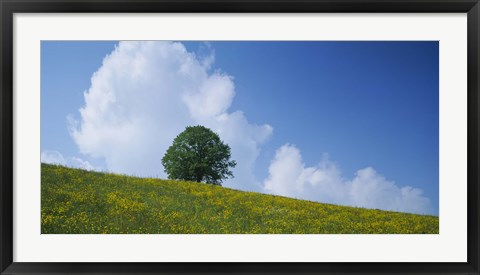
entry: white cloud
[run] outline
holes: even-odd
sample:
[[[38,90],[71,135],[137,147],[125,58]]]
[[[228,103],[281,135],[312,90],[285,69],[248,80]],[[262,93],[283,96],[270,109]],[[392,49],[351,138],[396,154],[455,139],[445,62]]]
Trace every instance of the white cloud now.
[[[197,52],[199,60],[200,60],[203,66],[209,69],[211,68],[215,61],[215,51],[212,46],[210,42],[203,42],[200,46],[198,52]]]
[[[264,190],[269,193],[329,203],[362,207],[425,214],[431,214],[433,210],[429,199],[422,195],[422,190],[408,186],[400,187],[393,182],[386,179],[370,167],[358,170],[352,180],[344,179],[336,164],[329,160],[328,156],[324,155],[318,165],[314,167],[305,167],[300,151],[293,145],[285,144],[277,150],[276,154],[269,167],[269,176],[264,182]]]
[[[90,162],[81,159],[76,157],[72,157],[71,159],[70,157],[70,166],[73,167],[82,169],[87,170],[97,170],[99,169],[95,169],[95,167],[90,164]]]
[[[268,125],[257,125],[250,123],[242,111],[228,112],[229,108],[235,95],[235,86],[232,77],[219,71],[209,72],[214,60],[213,52],[200,57],[187,51],[181,43],[153,41],[147,42],[121,42],[112,53],[105,58],[102,65],[91,78],[91,86],[84,94],[85,104],[80,110],[80,120],[70,119],[70,133],[82,153],[92,157],[104,158],[108,171],[145,176],[153,176],[166,177],[160,160],[176,135],[183,131],[186,126],[201,124],[217,132],[224,141],[232,147],[232,159],[237,160],[237,167],[233,169],[235,180],[225,181],[225,186],[249,190],[260,190],[261,183],[253,177],[253,168],[262,143],[272,134],[272,128]]]
[[[44,150],[41,154],[41,162],[45,163],[62,165],[66,165],[66,161],[62,154],[60,152],[56,151]]]
[[[41,162],[44,163],[54,164],[61,165],[74,168],[78,168],[86,170],[100,170],[97,168],[90,164],[92,163],[77,157],[73,157],[65,158],[60,152],[56,151],[44,150],[41,154]]]

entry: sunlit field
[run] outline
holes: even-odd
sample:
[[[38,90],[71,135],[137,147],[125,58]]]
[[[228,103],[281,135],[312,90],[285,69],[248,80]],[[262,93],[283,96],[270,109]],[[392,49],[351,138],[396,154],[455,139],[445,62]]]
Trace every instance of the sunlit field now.
[[[437,217],[332,205],[257,193],[240,191],[202,183],[145,178],[141,178],[87,171],[46,164],[41,165],[41,202],[42,222],[41,230],[43,234],[182,234],[186,233],[199,234],[391,234],[437,234],[439,230],[439,221]]]

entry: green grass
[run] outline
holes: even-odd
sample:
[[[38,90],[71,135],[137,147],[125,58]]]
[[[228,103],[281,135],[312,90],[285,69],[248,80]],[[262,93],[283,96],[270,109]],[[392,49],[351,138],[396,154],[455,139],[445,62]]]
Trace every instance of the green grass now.
[[[251,192],[246,192],[200,183],[134,177],[79,170],[53,165],[41,164],[41,199],[42,221],[41,230],[43,234],[95,234],[99,233],[120,234],[135,233],[139,234],[206,233],[255,233],[268,234],[272,233],[291,234],[301,233],[314,234],[338,234],[403,233],[438,233],[439,227],[438,217],[366,209],[325,204]]]

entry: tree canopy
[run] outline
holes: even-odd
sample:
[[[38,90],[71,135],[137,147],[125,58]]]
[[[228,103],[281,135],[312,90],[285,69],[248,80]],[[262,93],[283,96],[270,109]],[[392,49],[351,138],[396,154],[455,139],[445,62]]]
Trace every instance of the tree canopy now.
[[[209,183],[210,184],[220,185],[223,180],[229,178],[233,178],[233,173],[229,170],[237,165],[234,160],[230,160],[231,156],[230,147],[222,141],[216,133],[206,127],[198,125],[188,127],[174,139],[173,143],[167,150],[162,159],[162,163],[169,179],[175,179]]]

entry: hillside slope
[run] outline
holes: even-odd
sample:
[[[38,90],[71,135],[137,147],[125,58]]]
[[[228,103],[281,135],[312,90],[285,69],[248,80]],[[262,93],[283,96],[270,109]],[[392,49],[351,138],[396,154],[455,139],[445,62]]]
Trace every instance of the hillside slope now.
[[[134,177],[79,170],[53,165],[41,164],[41,201],[42,221],[41,230],[43,234],[121,233],[168,233],[217,233],[307,233],[311,234],[338,233],[360,234],[365,233],[438,233],[438,217],[418,215],[324,204],[250,192],[246,192],[200,183]]]

